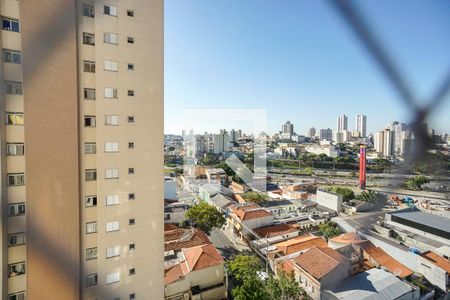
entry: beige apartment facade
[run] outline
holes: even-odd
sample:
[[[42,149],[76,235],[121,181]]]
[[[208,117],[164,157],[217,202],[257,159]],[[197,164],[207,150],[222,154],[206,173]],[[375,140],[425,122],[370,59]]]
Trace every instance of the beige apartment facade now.
[[[2,263],[1,281],[2,300],[38,299],[162,299],[164,295],[163,244],[163,100],[163,0],[48,0],[32,1],[0,0],[2,59],[0,63],[0,117],[2,220]]]

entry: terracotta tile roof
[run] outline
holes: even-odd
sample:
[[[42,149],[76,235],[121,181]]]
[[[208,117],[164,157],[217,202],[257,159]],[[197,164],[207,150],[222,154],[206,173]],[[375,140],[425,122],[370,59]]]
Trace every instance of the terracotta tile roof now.
[[[279,271],[285,272],[287,274],[292,274],[294,271],[294,262],[290,260],[287,260],[282,262],[277,265]]]
[[[242,221],[247,220],[261,218],[269,216],[273,215],[272,214],[259,206],[259,205],[254,204],[251,204],[242,206],[238,205],[234,205],[230,206],[230,208],[235,215]]]
[[[339,264],[347,262],[346,258],[338,252],[332,249],[327,247],[323,248],[312,247],[307,251],[294,259],[295,263],[303,269],[309,274],[315,278],[319,280],[328,274],[338,266]]]
[[[176,224],[170,223],[165,223],[164,226],[164,231],[168,231],[176,229],[178,229],[178,226]]]
[[[315,236],[311,235],[305,235],[294,238],[275,244],[278,251],[284,255],[288,255],[297,252],[305,250],[312,247],[327,247],[327,242],[320,237]]]
[[[429,251],[422,253],[421,256],[429,260],[434,264],[440,268],[444,270],[448,273],[450,273],[450,261],[439,255],[433,252]]]
[[[180,250],[183,248],[188,248],[211,243],[207,235],[202,231],[198,229],[194,228],[187,228],[189,229],[181,228],[180,228],[164,232],[164,245],[165,251],[174,250]]]
[[[299,230],[295,228],[291,225],[287,224],[278,224],[280,225],[267,226],[254,229],[254,231],[262,238],[268,237],[266,238],[268,238],[276,236],[288,234]]]
[[[167,285],[177,280],[185,275],[181,266],[183,264],[177,264],[170,268],[166,270],[165,269],[165,274],[164,279],[165,285]]]
[[[366,241],[361,244],[361,248],[378,264],[386,268],[390,272],[397,276],[403,278],[413,274],[413,271],[393,258],[382,249],[376,246],[370,241]]]
[[[217,265],[222,264],[224,261],[222,257],[217,250],[212,244],[205,245],[194,247],[186,249],[182,249],[185,257],[185,261],[190,271],[200,270],[211,267]]]
[[[172,283],[182,278],[188,273],[194,271],[200,270],[215,266],[223,263],[224,261],[220,254],[212,244],[207,244],[199,246],[183,249],[184,258],[185,260],[165,270],[165,274],[164,279],[165,285]]]
[[[349,244],[359,243],[366,240],[362,240],[356,233],[352,232],[347,232],[349,233],[342,234],[338,236],[331,239],[331,241],[338,242],[336,243]]]

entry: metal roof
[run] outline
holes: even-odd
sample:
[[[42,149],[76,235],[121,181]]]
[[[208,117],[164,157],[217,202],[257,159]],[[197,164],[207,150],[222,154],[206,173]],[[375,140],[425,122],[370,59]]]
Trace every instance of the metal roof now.
[[[399,211],[390,213],[390,214],[403,219],[417,223],[419,223],[430,227],[439,229],[444,231],[450,233],[450,219],[442,216],[430,214],[431,213],[426,213],[416,209],[416,210],[407,209]]]
[[[395,276],[388,272],[377,268],[373,268],[365,272],[360,273],[342,282],[336,287],[325,291],[325,293],[334,296],[334,298],[341,300],[367,299],[374,300],[396,299],[406,294],[412,290],[412,287]]]

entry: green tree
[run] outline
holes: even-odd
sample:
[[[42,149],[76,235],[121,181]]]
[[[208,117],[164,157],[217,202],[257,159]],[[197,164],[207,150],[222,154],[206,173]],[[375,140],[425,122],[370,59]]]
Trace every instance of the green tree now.
[[[420,175],[418,175],[406,180],[405,183],[406,187],[417,190],[422,188],[422,184],[423,185],[430,182],[430,181],[426,176]]]
[[[253,255],[238,255],[227,264],[228,271],[236,287],[232,291],[233,298],[237,300],[251,300],[255,299],[268,300],[293,300],[302,299],[304,292],[295,280],[290,274],[281,273],[277,278],[272,276],[265,280],[261,279],[258,275],[258,273],[261,269],[261,264],[259,259]]]
[[[305,294],[306,293],[302,290],[292,274],[287,274],[284,272],[280,272],[277,277],[272,277],[267,280],[266,284],[266,288],[269,299],[289,300],[293,300],[302,299]]]
[[[264,282],[258,277],[257,272],[262,268],[259,260],[256,256],[250,255],[238,255],[226,265],[230,274],[235,283],[235,287],[232,291],[233,298],[237,300],[268,299]]]
[[[328,239],[329,239],[336,236],[341,234],[341,232],[337,224],[338,223],[336,223],[332,221],[329,221],[325,223],[319,225],[319,230],[324,237]]]
[[[269,199],[268,195],[261,193],[253,191],[248,191],[250,192],[245,192],[245,193],[241,195],[247,202],[253,202],[257,204],[263,203]]]
[[[343,200],[346,201],[347,201],[351,200],[355,198],[355,194],[354,194],[353,190],[352,190],[348,188],[336,186],[334,186],[332,187],[327,189],[327,190],[343,196]]]
[[[377,193],[372,190],[367,190],[369,191],[364,191],[356,196],[355,198],[362,201],[373,203],[375,202],[378,196],[378,193]]]
[[[222,227],[226,221],[224,217],[221,212],[220,212],[214,207],[210,205],[205,202],[200,202],[200,203],[188,209],[186,213],[186,217],[190,220],[202,230],[209,234],[212,229]]]

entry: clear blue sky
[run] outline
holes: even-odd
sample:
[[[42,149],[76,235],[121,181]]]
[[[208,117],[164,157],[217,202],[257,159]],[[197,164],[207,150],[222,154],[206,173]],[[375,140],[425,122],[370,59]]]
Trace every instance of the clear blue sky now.
[[[406,121],[410,119],[408,112],[372,60],[341,18],[325,0],[165,0],[165,133],[179,133],[183,127],[183,109],[202,108],[262,108],[268,111],[268,131],[272,133],[281,129],[281,124],[288,120],[294,123],[296,132],[303,135],[309,127],[336,129],[336,119],[339,114],[348,114],[350,131],[354,126],[354,116],[359,113],[367,114],[369,133],[380,129],[393,120]],[[450,69],[450,4],[449,0],[415,1],[405,0],[387,1],[357,1],[358,6],[394,55],[396,60],[404,71],[419,98],[428,99]],[[439,132],[450,131],[450,96],[429,121]],[[227,128],[238,127],[231,124]],[[214,130],[213,126],[204,130]]]

